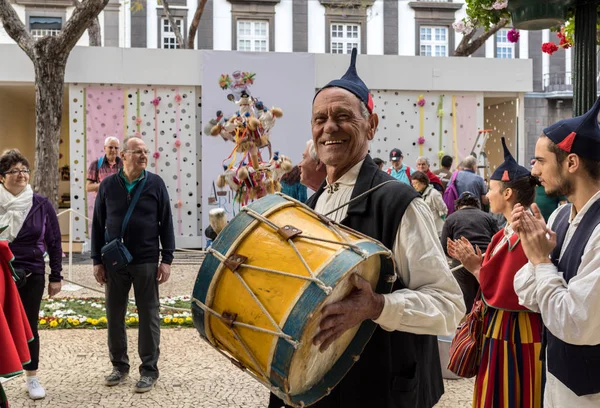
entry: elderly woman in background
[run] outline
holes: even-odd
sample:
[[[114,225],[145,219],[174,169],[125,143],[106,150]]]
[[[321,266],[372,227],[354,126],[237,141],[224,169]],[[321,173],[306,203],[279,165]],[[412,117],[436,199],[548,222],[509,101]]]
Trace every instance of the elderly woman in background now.
[[[44,253],[48,253],[50,260],[50,270],[48,294],[51,298],[61,290],[62,253],[61,242],[61,235],[55,210],[47,198],[34,193],[29,183],[30,175],[29,161],[17,150],[8,150],[0,158],[0,226],[7,228],[0,234],[0,239],[7,240],[14,257],[12,264],[16,274],[21,278],[17,281],[19,292],[34,338],[29,344],[29,351],[31,355],[31,362],[25,365],[27,386],[30,398],[40,399],[45,397],[45,391],[36,377],[38,367],[40,346],[37,327],[41,302],[45,287],[45,268]]]
[[[449,238],[454,241],[463,237],[473,244],[479,247],[483,253],[485,252],[494,235],[499,231],[498,226],[491,214],[485,212],[480,209],[480,203],[478,197],[469,192],[464,192],[455,202],[456,211],[447,217],[442,233],[441,242],[445,252],[448,256],[447,240]],[[467,311],[471,310],[477,293],[479,289],[479,283],[475,277],[468,271],[464,268],[452,271],[461,288],[463,295]],[[461,264],[457,261],[453,260],[453,267]]]
[[[301,171],[298,166],[294,166],[292,170],[284,175],[281,180],[281,185],[282,187],[281,192],[299,201],[304,203],[307,198],[307,187],[300,183],[300,177]]]
[[[445,218],[448,212],[447,207],[443,200],[441,193],[437,190],[434,187],[430,182],[429,178],[424,172],[417,171],[411,175],[411,181],[412,185],[421,195],[423,199],[428,205],[434,216],[437,233],[439,238],[441,235]]]

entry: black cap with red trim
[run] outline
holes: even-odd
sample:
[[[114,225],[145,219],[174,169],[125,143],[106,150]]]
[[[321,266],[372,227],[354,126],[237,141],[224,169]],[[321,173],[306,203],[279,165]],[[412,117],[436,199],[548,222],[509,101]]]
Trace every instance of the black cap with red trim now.
[[[598,114],[600,110],[600,99],[598,99],[591,109],[583,115],[569,119],[562,120],[548,127],[542,132],[560,148],[566,152],[573,153],[585,158],[596,161],[600,161],[600,128],[598,124]]]
[[[519,165],[514,158],[508,148],[504,137],[501,138],[504,152],[504,162],[498,166],[492,175],[491,174],[490,180],[494,180],[498,181],[507,182],[513,181],[519,178],[530,175],[530,171],[524,167]]]
[[[366,106],[369,113],[373,113],[373,109],[374,105],[372,97],[367,86],[360,78],[357,73],[356,66],[357,50],[355,47],[352,51],[350,65],[347,71],[341,79],[333,80],[319,90],[315,96],[324,89],[332,87],[336,87],[345,89],[349,91],[359,98]]]

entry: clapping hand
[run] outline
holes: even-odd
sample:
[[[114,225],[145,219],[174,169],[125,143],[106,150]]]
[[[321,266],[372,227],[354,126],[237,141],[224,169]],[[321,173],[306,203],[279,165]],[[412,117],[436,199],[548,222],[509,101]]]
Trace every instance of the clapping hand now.
[[[537,204],[532,204],[531,209],[533,214],[525,209],[521,204],[516,204],[513,209],[511,225],[520,238],[521,243],[526,256],[533,265],[544,263],[550,263],[549,255],[556,246],[556,234],[548,228]]]
[[[472,245],[464,236],[459,239],[454,241],[448,237],[447,246],[449,255],[460,262],[466,269],[477,277],[483,260],[483,255],[478,245],[474,250]]]

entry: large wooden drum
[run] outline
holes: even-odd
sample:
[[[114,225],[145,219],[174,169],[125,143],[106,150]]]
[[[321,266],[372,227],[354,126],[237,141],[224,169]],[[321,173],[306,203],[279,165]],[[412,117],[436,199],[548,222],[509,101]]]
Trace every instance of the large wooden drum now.
[[[352,289],[349,279],[352,272],[360,274],[380,293],[389,292],[395,279],[394,264],[389,250],[374,240],[329,220],[289,197],[278,194],[267,196],[244,208],[223,230],[214,242],[201,267],[194,287],[192,307],[194,323],[201,336],[238,366],[254,376],[288,404],[299,407],[311,405],[329,393],[358,359],[376,326],[372,321],[366,321],[346,332],[323,354],[311,342],[317,333],[323,306],[344,298]]]

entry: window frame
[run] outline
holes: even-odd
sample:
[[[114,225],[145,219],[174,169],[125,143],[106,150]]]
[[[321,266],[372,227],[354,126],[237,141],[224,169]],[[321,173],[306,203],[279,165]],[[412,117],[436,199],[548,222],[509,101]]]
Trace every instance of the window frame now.
[[[514,59],[518,58],[517,49],[518,49],[517,44],[509,42],[507,38],[507,33],[511,30],[510,26],[509,28],[503,28],[497,31],[497,32],[494,36],[494,58],[503,59]],[[511,57],[499,57],[499,49],[511,49]],[[504,39],[504,41],[499,41],[499,39]]]
[[[348,49],[347,44],[356,44],[359,55],[361,52],[362,29],[361,24],[352,22],[345,22],[333,21],[329,26],[329,53],[334,54],[351,54],[352,48]],[[346,37],[348,27],[357,27],[357,34],[358,36],[355,41]],[[342,28],[343,38],[337,37],[333,37],[333,26],[341,26]],[[333,43],[342,44],[342,53],[333,53]]]
[[[244,52],[266,52],[273,51],[269,48],[270,42],[270,30],[269,21],[260,19],[250,19],[240,18],[236,20],[236,45],[235,50]],[[266,24],[265,34],[265,38],[261,38],[256,36],[256,23]],[[240,36],[240,23],[250,23],[250,34],[246,36]],[[250,41],[250,50],[244,49],[245,50],[240,50],[240,41]],[[256,41],[264,41],[266,49],[256,50]]]
[[[448,57],[450,54],[450,37],[451,33],[448,27],[444,25],[438,25],[420,24],[418,30],[418,56],[444,57]],[[429,29],[431,30],[431,39],[427,40],[424,40],[421,38],[422,30]],[[436,40],[437,30],[444,30],[445,34],[445,40]],[[424,55],[420,52],[425,45],[431,47],[431,55]],[[436,55],[436,47],[441,47],[445,47],[445,55]]]
[[[168,17],[164,16],[160,18],[160,30],[161,34],[160,39],[160,49],[180,49],[176,37],[175,33],[169,21]],[[180,31],[183,37],[185,37],[184,30],[185,21],[183,17],[177,17],[173,16],[173,18],[176,22],[176,25],[180,20],[181,24],[180,27]],[[172,39],[175,47],[165,47],[165,39]],[[170,30],[170,32],[166,32],[165,29],[167,26]]]

